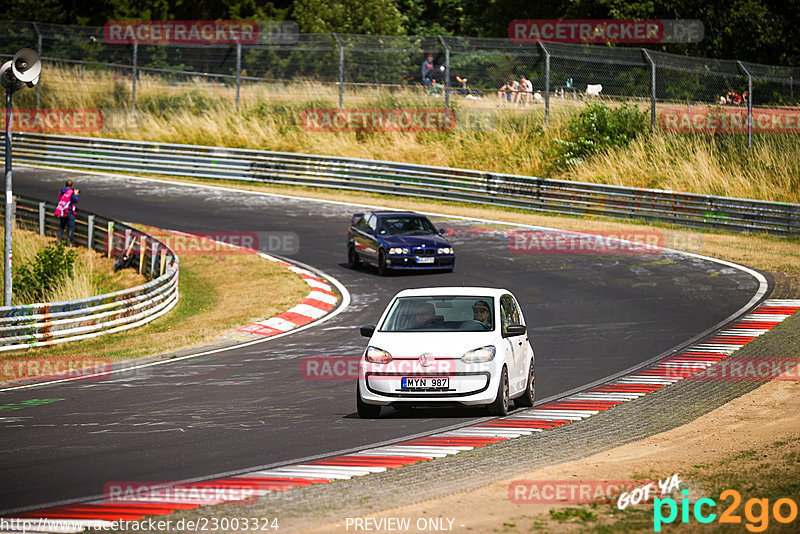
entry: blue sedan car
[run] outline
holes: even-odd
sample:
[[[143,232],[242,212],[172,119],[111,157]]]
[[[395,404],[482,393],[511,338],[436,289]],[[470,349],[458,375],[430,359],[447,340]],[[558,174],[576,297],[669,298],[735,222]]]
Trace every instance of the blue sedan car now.
[[[454,270],[455,256],[451,245],[424,215],[411,212],[369,212],[353,214],[348,234],[348,263],[351,268],[357,268],[362,262],[376,265],[380,275],[386,275],[392,270],[443,270],[450,271]]]

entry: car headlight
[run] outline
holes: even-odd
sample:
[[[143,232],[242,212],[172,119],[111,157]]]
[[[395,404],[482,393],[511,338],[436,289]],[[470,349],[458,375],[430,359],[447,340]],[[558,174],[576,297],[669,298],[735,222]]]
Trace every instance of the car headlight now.
[[[482,363],[490,361],[494,359],[496,352],[495,346],[490,345],[466,352],[461,358],[464,363]]]
[[[397,247],[399,248],[390,248],[388,252],[393,255],[408,254],[409,254],[409,248],[401,248]]]
[[[444,247],[446,248],[438,248],[437,251],[438,254],[454,254],[454,252],[453,248],[449,247]]]
[[[387,364],[393,360],[391,354],[386,351],[373,346],[369,346],[366,351],[365,356],[366,361],[373,363]]]

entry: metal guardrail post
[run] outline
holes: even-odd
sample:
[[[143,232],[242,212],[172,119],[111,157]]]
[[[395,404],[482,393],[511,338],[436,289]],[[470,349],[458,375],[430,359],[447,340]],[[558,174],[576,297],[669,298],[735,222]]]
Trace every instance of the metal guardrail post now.
[[[42,200],[38,205],[39,230],[39,235],[44,237],[45,233],[45,226],[46,206],[46,202]]]
[[[146,246],[146,240],[145,236],[140,236],[139,241],[139,266],[138,270],[139,274],[143,274],[143,268],[145,260]]]
[[[236,107],[238,111],[240,101],[241,72],[241,43],[237,41],[236,46]]]
[[[745,73],[748,78],[748,97],[747,101],[748,115],[748,148],[752,148],[753,121],[752,108],[753,97],[752,86],[752,77],[750,73],[741,61],[737,61],[738,67]]]
[[[113,246],[114,236],[114,221],[109,221],[107,227],[107,257],[110,257]]]
[[[343,109],[343,95],[344,73],[344,48],[341,41],[336,33],[332,34],[336,42],[339,49],[339,109]]]
[[[154,239],[151,245],[150,268],[149,274],[152,279],[156,277],[155,271],[156,263],[159,252],[159,246],[157,241]]]
[[[135,114],[136,108],[136,91],[138,72],[137,68],[138,58],[138,42],[134,40],[133,47],[133,55],[132,59],[133,63],[132,74],[132,113]]]
[[[652,57],[647,49],[642,48],[642,53],[649,64],[651,69],[651,91],[650,89],[651,97],[651,127],[655,127],[656,119],[656,64]]]
[[[12,124],[13,120],[12,107],[12,89],[6,89],[5,130],[5,190],[6,196],[5,200],[4,243],[4,306],[12,306],[12,229],[14,218],[13,213],[12,179]]]
[[[541,41],[538,43],[545,55],[545,119],[546,123],[549,123],[550,105],[550,53]]]
[[[93,249],[93,245],[94,239],[93,240],[94,229],[94,225],[95,215],[89,215],[87,218],[87,248],[91,250]]]
[[[450,66],[450,50],[445,41],[443,37],[439,35],[439,39],[443,46],[445,50],[445,78],[446,76],[445,85],[445,103],[446,109],[450,109],[450,93],[451,89]]]

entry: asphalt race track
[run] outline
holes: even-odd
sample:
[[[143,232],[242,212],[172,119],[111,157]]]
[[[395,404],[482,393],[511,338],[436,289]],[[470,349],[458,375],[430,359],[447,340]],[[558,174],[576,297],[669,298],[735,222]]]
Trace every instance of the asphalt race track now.
[[[89,380],[0,392],[0,405],[35,399],[63,399],[44,405],[0,413],[0,513],[102,494],[107,481],[180,481],[257,466],[284,463],[315,455],[359,447],[468,422],[486,415],[478,410],[387,412],[381,420],[360,420],[355,414],[354,381],[305,379],[301,373],[301,358],[312,356],[357,356],[366,346],[356,327],[375,321],[392,296],[402,288],[438,285],[480,285],[506,287],[519,298],[529,326],[536,355],[537,398],[543,399],[621,371],[686,342],[743,307],[759,289],[757,279],[742,271],[703,259],[671,253],[615,255],[513,254],[501,226],[432,216],[435,225],[450,229],[458,258],[454,274],[397,275],[381,279],[373,269],[354,271],[346,267],[345,237],[350,216],[358,207],[130,179],[86,175],[18,166],[14,172],[14,194],[53,200],[67,176],[81,189],[81,208],[126,221],[185,231],[296,232],[300,251],[286,259],[304,262],[340,280],[351,293],[352,305],[333,319],[296,334],[203,357],[122,373],[103,380]]]

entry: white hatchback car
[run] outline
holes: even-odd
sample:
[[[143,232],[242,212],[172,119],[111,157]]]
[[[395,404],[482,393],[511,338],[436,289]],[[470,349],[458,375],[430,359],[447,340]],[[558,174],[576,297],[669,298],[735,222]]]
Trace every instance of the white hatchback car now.
[[[360,362],[357,389],[357,411],[361,418],[377,418],[382,406],[465,406],[486,405],[492,414],[502,416],[508,413],[509,400],[513,398],[517,406],[532,407],[535,394],[534,353],[528,338],[524,317],[514,296],[506,289],[472,287],[438,287],[404,290],[396,295],[382,315],[377,326],[369,325],[360,327],[361,335],[371,338]]]

